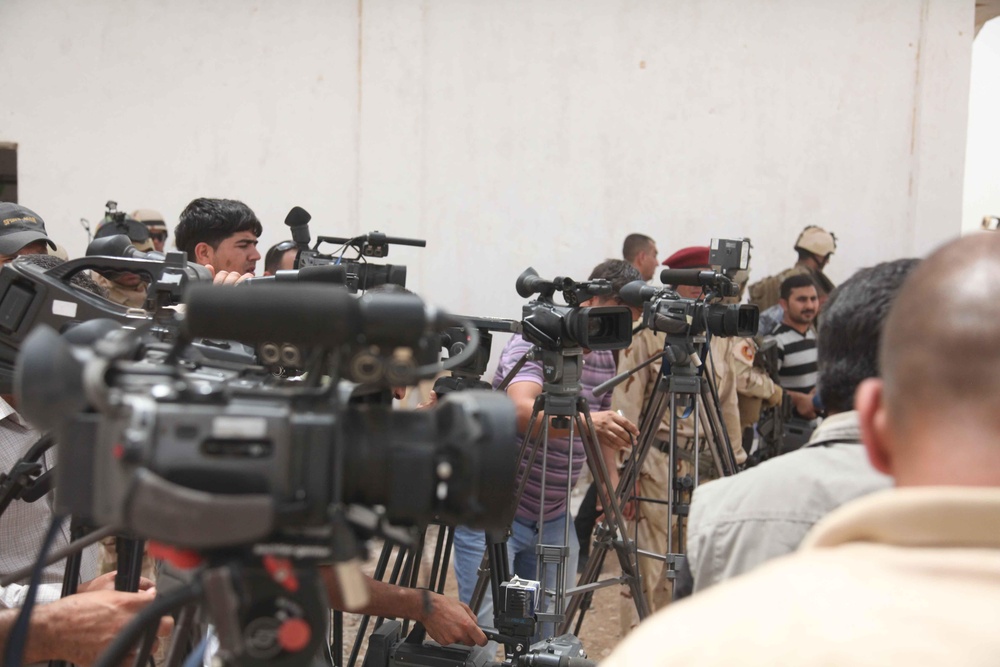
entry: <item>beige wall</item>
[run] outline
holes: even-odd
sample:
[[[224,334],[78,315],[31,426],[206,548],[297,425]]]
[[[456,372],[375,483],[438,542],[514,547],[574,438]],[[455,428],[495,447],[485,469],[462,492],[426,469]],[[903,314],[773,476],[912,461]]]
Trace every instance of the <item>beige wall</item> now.
[[[314,214],[313,234],[345,235],[373,229],[428,239],[427,250],[394,249],[388,260],[410,265],[410,286],[449,308],[468,314],[519,317],[513,279],[524,268],[583,277],[601,258],[618,255],[624,234],[640,230],[656,236],[662,254],[721,235],[751,236],[757,278],[793,262],[792,241],[806,223],[833,228],[842,242],[830,270],[837,280],[874,261],[921,253],[960,231],[973,9],[973,0],[599,0],[350,0],[235,0],[156,2],[116,0],[3,0],[0,17],[7,38],[0,40],[0,141],[19,142],[21,202],[37,209],[72,254],[85,249],[78,218],[98,219],[105,200],[114,197],[127,209],[153,206],[174,219],[188,200],[200,195],[242,198],[265,220],[264,246],[287,236],[281,222],[291,205],[301,205]]]

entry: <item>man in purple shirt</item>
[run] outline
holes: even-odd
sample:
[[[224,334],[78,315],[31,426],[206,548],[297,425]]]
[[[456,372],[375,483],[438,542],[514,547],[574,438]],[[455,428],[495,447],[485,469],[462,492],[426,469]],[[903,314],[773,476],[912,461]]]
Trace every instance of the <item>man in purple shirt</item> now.
[[[536,547],[541,533],[542,544],[568,544],[569,552],[565,570],[567,587],[572,586],[577,567],[579,544],[574,530],[567,531],[567,472],[575,485],[585,459],[583,443],[578,434],[573,434],[572,467],[569,471],[570,447],[568,431],[549,428],[548,454],[544,461],[540,451],[529,473],[526,487],[517,507],[507,548],[512,572],[522,578],[535,579],[537,571]],[[593,388],[616,375],[616,366],[612,351],[584,350],[581,378],[581,395],[587,400],[603,457],[612,477],[611,484],[617,485],[617,469],[614,463],[616,450],[630,447],[639,430],[630,421],[610,410],[610,393],[598,398],[593,395]],[[471,598],[485,547],[485,538],[482,532],[459,526],[454,533],[454,564],[460,600],[468,602]],[[510,381],[506,391],[515,404],[520,438],[524,437],[536,398],[542,393],[543,371],[539,361],[528,361]],[[608,260],[595,267],[589,279],[608,279],[612,285],[612,294],[590,298],[580,306],[623,306],[619,293],[623,285],[642,278],[633,266],[621,260]],[[493,384],[496,388],[533,344],[516,335],[509,340],[503,351]],[[493,625],[492,601],[488,592],[478,614],[480,625]],[[545,573],[545,588],[555,588],[555,571],[550,566]],[[543,464],[545,475],[545,495],[541,498]],[[526,461],[521,460],[519,475],[523,475]],[[540,515],[544,522],[539,526]]]

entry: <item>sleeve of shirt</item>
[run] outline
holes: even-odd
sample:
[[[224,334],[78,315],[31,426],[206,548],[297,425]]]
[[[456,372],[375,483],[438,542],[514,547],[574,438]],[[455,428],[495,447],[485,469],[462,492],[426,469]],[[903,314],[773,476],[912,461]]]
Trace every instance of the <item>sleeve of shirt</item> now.
[[[741,395],[767,399],[772,396],[776,389],[773,381],[763,369],[754,366],[755,351],[752,341],[742,338],[734,347],[732,355],[734,371],[736,375],[737,391]]]
[[[7,608],[12,609],[22,607],[26,599],[29,588],[29,585],[12,584],[10,586],[0,587],[0,608]],[[38,587],[38,591],[36,595],[36,604],[41,604],[53,602],[61,598],[62,590],[62,586],[54,584],[43,584]]]
[[[493,387],[496,389],[522,357],[532,349],[533,345],[518,334],[510,338],[504,348],[493,381]],[[539,361],[528,361],[523,366],[514,376],[509,384],[514,384],[520,382],[532,382],[541,386],[543,382],[543,371]]]

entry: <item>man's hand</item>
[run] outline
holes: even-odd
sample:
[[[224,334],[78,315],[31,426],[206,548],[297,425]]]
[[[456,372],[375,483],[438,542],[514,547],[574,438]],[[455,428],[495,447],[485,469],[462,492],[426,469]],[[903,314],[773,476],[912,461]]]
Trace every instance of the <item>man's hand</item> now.
[[[421,595],[427,595],[430,605],[430,613],[423,612],[418,620],[423,624],[429,636],[442,645],[457,643],[461,644],[484,646],[487,642],[487,638],[478,626],[476,617],[468,605],[456,599],[433,593],[420,591]]]
[[[87,582],[84,582],[78,585],[77,593],[91,592],[101,590],[113,591],[115,588],[115,582],[116,570],[108,573],[101,575]],[[139,590],[142,591],[153,589],[154,583],[148,579],[141,577],[139,581]]]
[[[632,446],[632,438],[637,437],[639,433],[638,428],[629,420],[616,412],[608,410],[590,414],[594,424],[599,443],[604,446],[615,450],[626,449]]]
[[[787,393],[791,399],[795,410],[801,417],[811,420],[816,418],[817,414],[812,399],[814,393],[806,394],[789,390]]]
[[[240,274],[232,271],[216,271],[212,265],[204,265],[213,277],[213,284],[218,285],[236,285],[249,278],[253,277],[253,274],[249,273]]]
[[[99,590],[69,596],[58,601],[38,607],[35,611],[29,635],[29,644],[25,662],[30,663],[53,659],[63,660],[83,667],[92,664],[133,617],[154,599],[156,593],[152,590],[135,593]],[[169,635],[173,625],[172,618],[165,618],[160,621],[157,636],[162,637]]]

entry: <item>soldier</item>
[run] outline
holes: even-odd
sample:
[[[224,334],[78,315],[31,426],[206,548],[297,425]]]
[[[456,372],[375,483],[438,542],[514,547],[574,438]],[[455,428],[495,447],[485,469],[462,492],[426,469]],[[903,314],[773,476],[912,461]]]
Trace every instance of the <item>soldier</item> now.
[[[146,300],[148,284],[141,279],[138,274],[127,272],[105,272],[104,276],[92,270],[92,276],[96,282],[107,290],[109,300],[119,304],[135,308],[142,308]],[[147,227],[140,222],[129,216],[119,219],[114,219],[106,216],[99,225],[95,234],[95,239],[116,235],[126,235],[137,249],[144,252],[152,251],[154,247]]]
[[[734,338],[712,337],[710,344],[715,383],[719,394],[722,420],[731,443],[737,463],[742,464],[747,457],[741,445],[739,414],[736,393],[736,375],[732,362]],[[670,414],[665,414],[640,472],[637,487],[637,495],[644,498],[666,499],[669,489],[669,453]],[[662,365],[659,360],[645,367],[615,388],[612,398],[612,410],[618,410],[632,422],[639,423],[642,411],[656,389]],[[634,512],[639,549],[662,554],[666,552],[668,526],[672,533],[672,545],[680,545],[675,517],[669,517],[667,505],[645,502]],[[703,454],[699,459],[699,477],[704,482],[717,476],[713,462],[703,452],[706,448],[706,430],[703,424],[699,425],[699,441],[695,444],[693,417],[678,420],[677,458],[675,470],[678,477],[693,475],[695,451]],[[664,562],[640,556],[639,565],[648,602],[652,612],[667,605],[672,597],[672,584],[664,575]],[[629,370],[663,350],[665,335],[644,328],[634,334],[632,344],[620,356],[619,373]],[[672,269],[709,268],[709,247],[689,247],[680,250],[663,262]],[[639,622],[627,589],[623,589],[620,617],[623,632],[627,632]],[[684,298],[698,298],[702,288],[677,285],[678,294]]]
[[[798,237],[794,247],[800,257],[794,266],[776,275],[765,278],[749,287],[750,303],[759,307],[761,313],[759,334],[768,335],[782,321],[783,313],[779,303],[781,282],[792,275],[803,273],[811,277],[817,288],[820,309],[835,285],[823,272],[836,248],[836,236],[817,226],[807,226]]]
[[[155,251],[160,252],[164,252],[165,243],[169,235],[168,230],[163,217],[159,212],[149,209],[138,209],[131,214],[132,217],[142,223],[147,227]]]

